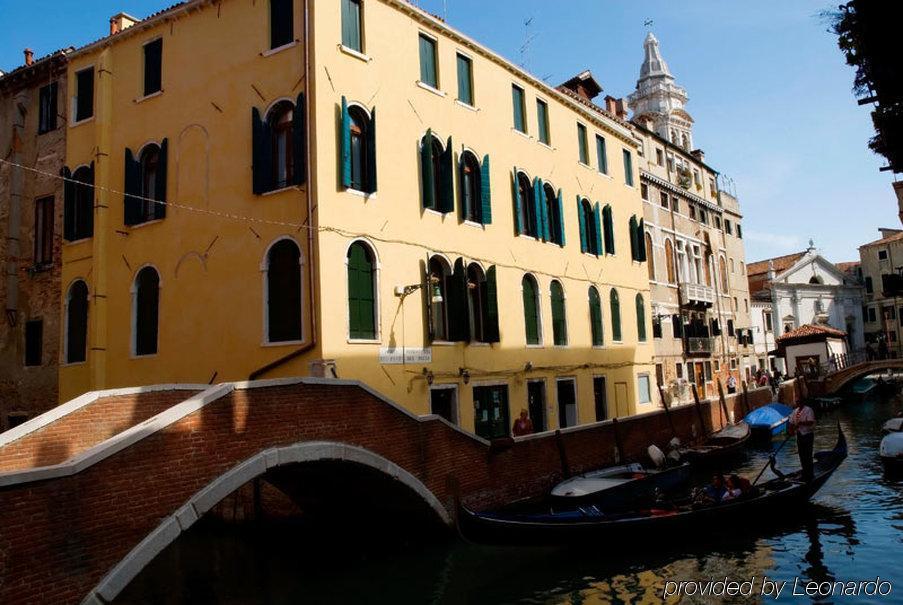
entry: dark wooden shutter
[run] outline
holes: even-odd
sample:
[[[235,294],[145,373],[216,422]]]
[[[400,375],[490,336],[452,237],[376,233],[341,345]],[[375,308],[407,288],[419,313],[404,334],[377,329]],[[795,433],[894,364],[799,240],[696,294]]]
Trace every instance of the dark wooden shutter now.
[[[136,281],[135,351],[135,355],[145,355],[157,353],[159,310],[159,277],[156,271],[149,266],[139,272]]]
[[[615,250],[614,235],[612,210],[610,205],[606,205],[603,210],[605,244],[605,254],[615,254]]]
[[[544,239],[546,230],[547,220],[545,209],[543,185],[542,180],[538,177],[534,177],[533,184],[533,200],[535,223],[535,237],[538,239]]]
[[[252,132],[253,192],[258,195],[271,190],[272,172],[271,162],[272,154],[269,124],[262,118],[258,108],[252,108]]]
[[[293,29],[293,0],[270,0],[271,49],[279,47],[288,44],[293,41],[294,34]]]
[[[340,142],[341,182],[343,187],[350,188],[352,184],[351,140],[351,118],[348,109],[346,96],[342,96],[341,103],[340,130]]]
[[[144,46],[144,56],[145,60],[144,69],[144,95],[149,95],[162,90],[162,51],[163,39],[158,39],[149,43]]]
[[[621,319],[619,297],[616,290],[612,290],[610,294],[610,311],[612,323],[612,337],[614,341],[622,341],[621,324]]]
[[[577,205],[579,225],[580,245],[581,252],[584,253],[588,251],[587,227],[586,222],[586,217],[584,211],[583,202],[579,194],[577,197]]]
[[[597,256],[603,255],[604,251],[602,240],[602,233],[600,215],[600,205],[597,201],[593,208],[593,219],[595,228],[593,233],[595,242],[594,243],[595,248],[594,253]]]
[[[140,180],[140,163],[135,159],[132,150],[126,147],[125,151],[124,174],[124,224],[129,225],[139,224],[142,220],[141,213],[142,202],[138,197],[141,191]]]
[[[482,166],[480,172],[481,216],[482,224],[487,225],[492,223],[491,197],[490,176],[490,160],[488,154],[483,157]]]
[[[367,179],[364,185],[367,192],[372,193],[377,192],[377,160],[376,137],[376,109],[372,108],[370,116],[370,122],[366,132],[366,156],[367,160],[366,173]]]
[[[156,199],[165,203],[155,203],[153,215],[155,219],[163,219],[166,215],[166,203],[167,197],[166,193],[167,173],[168,141],[165,137],[161,143],[159,152],[155,186],[156,190]]]
[[[516,232],[518,235],[524,233],[525,226],[523,222],[523,218],[522,205],[525,201],[521,199],[520,193],[518,173],[516,166],[513,172],[513,190],[514,208]]]
[[[631,259],[638,262],[639,259],[637,235],[638,235],[637,228],[638,226],[636,217],[634,214],[629,220],[629,226],[631,249]]]
[[[433,134],[429,128],[421,141],[421,170],[422,192],[422,202],[423,208],[435,208],[436,202],[432,185],[434,181],[433,158]]]
[[[637,318],[638,340],[644,342],[647,340],[645,314],[645,307],[643,298],[641,294],[637,294],[636,297],[635,302]]]
[[[453,175],[454,171],[452,141],[450,136],[440,158],[439,192],[438,209],[441,212],[454,212],[454,196]]]
[[[306,151],[306,123],[305,98],[303,93],[298,94],[293,112],[292,147],[293,145],[293,184],[300,185],[306,183]]]
[[[645,240],[644,224],[644,220],[640,218],[637,228],[638,259],[641,262],[646,262],[647,260]]]
[[[674,337],[679,338],[683,338],[683,323],[682,319],[680,315],[672,315],[672,328]]]
[[[448,323],[448,340],[454,342],[469,341],[470,335],[470,325],[468,312],[467,279],[464,263],[462,257],[455,260],[453,274],[446,280],[446,307]]]
[[[592,346],[601,346],[604,344],[603,329],[601,306],[601,301],[598,292],[595,288],[591,288],[589,292],[589,299],[592,339]]]
[[[61,170],[60,173],[64,180],[64,221],[63,236],[66,241],[73,241],[76,239],[75,220],[75,184],[72,180],[72,174],[69,168],[64,166]]]
[[[560,188],[557,193],[557,197],[556,201],[557,207],[558,234],[559,240],[558,242],[561,247],[564,247],[566,242],[565,235],[565,229],[563,205],[563,198],[562,191]]]
[[[526,342],[526,344],[540,344],[539,325],[537,302],[537,292],[535,282],[531,279],[525,277],[522,281]]]
[[[486,277],[486,295],[482,301],[485,307],[485,312],[483,316],[483,320],[484,342],[494,343],[500,341],[499,319],[497,293],[497,286],[496,267],[492,266],[487,270]]]
[[[76,363],[85,361],[86,357],[88,298],[87,287],[83,281],[77,281],[71,286],[66,307],[67,314],[66,329],[66,363]]]

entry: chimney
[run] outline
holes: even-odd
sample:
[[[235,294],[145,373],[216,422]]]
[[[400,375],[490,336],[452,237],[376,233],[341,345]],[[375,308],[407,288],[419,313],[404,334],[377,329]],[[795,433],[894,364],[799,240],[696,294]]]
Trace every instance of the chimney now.
[[[702,149],[696,149],[691,152],[691,155],[699,161],[702,162],[706,161],[705,160],[705,155]]]
[[[114,35],[128,28],[137,23],[139,20],[123,12],[122,12],[115,15],[110,18],[110,35]]]
[[[26,48],[24,51],[24,58],[26,66],[31,66],[34,62],[34,54],[32,49]]]
[[[586,70],[562,84],[559,88],[565,88],[571,91],[587,101],[591,101],[602,91],[602,87],[595,79],[590,71]]]
[[[609,95],[605,96],[605,107],[607,111],[613,114],[620,119],[625,120],[627,119],[627,113],[625,104],[623,98],[615,98]]]
[[[882,239],[901,233],[902,231],[899,229],[883,227],[879,227],[879,231],[881,234]]]

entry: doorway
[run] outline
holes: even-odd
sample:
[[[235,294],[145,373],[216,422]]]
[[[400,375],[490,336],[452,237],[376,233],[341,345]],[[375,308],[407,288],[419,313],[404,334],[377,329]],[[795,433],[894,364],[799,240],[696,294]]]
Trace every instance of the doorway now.
[[[556,380],[557,390],[559,428],[564,428],[577,425],[576,385],[575,378],[564,378]]]
[[[475,416],[475,434],[487,440],[509,436],[510,419],[507,385],[491,385],[487,386],[474,386],[473,393]]]
[[[544,379],[543,380],[529,381],[527,385],[528,391],[528,413],[533,425],[534,432],[539,432],[547,430],[545,409],[546,405],[546,387]]]
[[[616,382],[615,386],[616,406],[616,410],[615,410],[617,417],[629,416],[628,391],[628,386],[626,382]]]
[[[458,417],[457,410],[458,406],[457,395],[457,385],[437,385],[430,388],[430,409],[431,413],[439,416],[454,424],[458,424]]]
[[[601,421],[606,420],[608,416],[607,411],[606,382],[605,377],[598,376],[593,378],[593,390],[595,414],[596,421]]]

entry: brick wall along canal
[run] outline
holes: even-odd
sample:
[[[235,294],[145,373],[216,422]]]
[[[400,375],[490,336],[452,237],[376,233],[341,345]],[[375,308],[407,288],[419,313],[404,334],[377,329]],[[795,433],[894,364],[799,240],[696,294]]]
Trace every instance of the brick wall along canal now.
[[[847,404],[835,411],[820,413],[816,450],[833,446],[838,420],[849,439],[849,458],[816,496],[808,512],[792,520],[775,519],[771,527],[751,533],[738,528],[714,527],[695,543],[671,544],[666,536],[639,544],[595,544],[578,549],[482,547],[455,541],[421,542],[414,536],[393,540],[394,529],[372,535],[363,528],[311,527],[296,523],[201,523],[165,550],[122,594],[116,603],[376,603],[491,604],[510,603],[575,604],[660,602],[666,580],[754,580],[757,591],[764,578],[787,582],[778,602],[809,601],[810,597],[792,596],[793,580],[799,577],[798,592],[807,581],[824,582],[874,580],[877,576],[892,583],[893,593],[882,602],[903,603],[903,575],[899,563],[903,533],[903,483],[885,479],[877,452],[881,436],[880,425],[903,407],[900,399]],[[767,453],[752,451],[740,470],[752,479],[767,459]],[[778,455],[780,468],[795,469],[798,461],[793,440]],[[833,597],[819,602],[846,603],[877,602],[873,597]],[[681,603],[711,603],[712,597],[684,597]],[[748,598],[715,599],[715,602],[749,602]],[[366,518],[366,502],[357,509]]]

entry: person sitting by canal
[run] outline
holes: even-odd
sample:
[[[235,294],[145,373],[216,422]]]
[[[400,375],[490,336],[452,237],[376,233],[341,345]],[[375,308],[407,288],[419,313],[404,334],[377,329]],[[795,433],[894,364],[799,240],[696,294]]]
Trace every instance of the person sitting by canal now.
[[[736,393],[737,387],[737,383],[736,379],[733,374],[730,374],[727,380],[727,385],[728,393],[731,394]]]
[[[811,407],[800,401],[790,416],[789,423],[791,432],[796,434],[798,451],[802,472],[802,479],[807,482],[812,480],[814,474],[813,459],[814,433],[816,421],[814,412]]]
[[[512,432],[515,437],[534,433],[534,429],[532,421],[529,417],[526,409],[522,409],[519,417],[515,421],[512,428]]]

